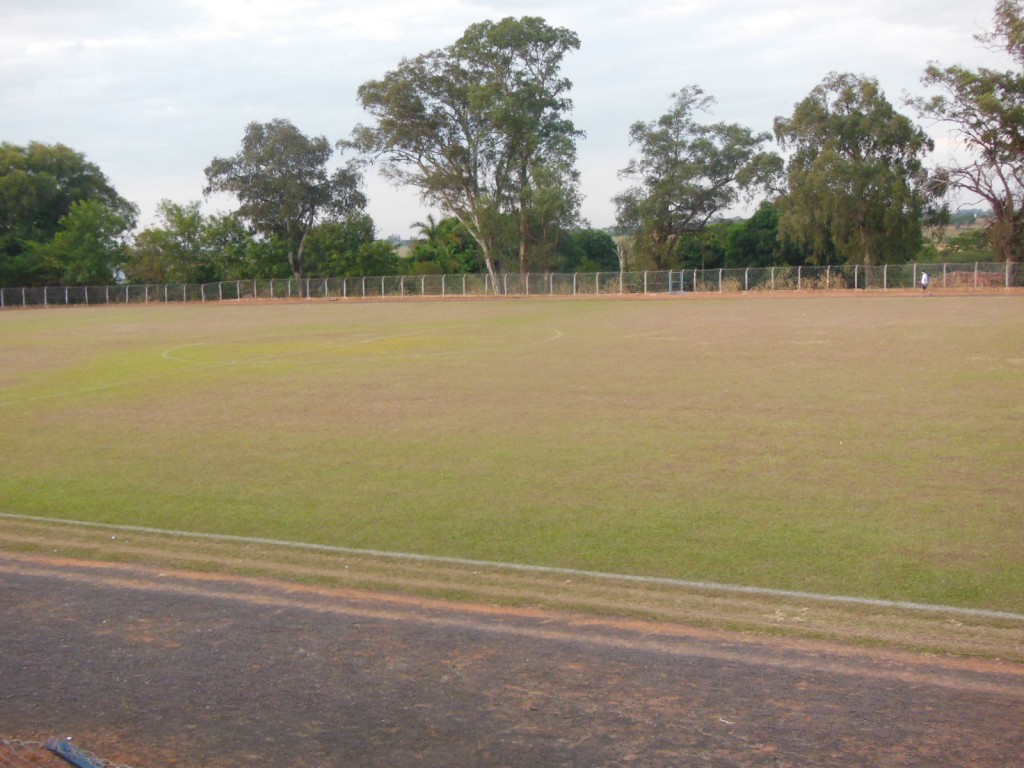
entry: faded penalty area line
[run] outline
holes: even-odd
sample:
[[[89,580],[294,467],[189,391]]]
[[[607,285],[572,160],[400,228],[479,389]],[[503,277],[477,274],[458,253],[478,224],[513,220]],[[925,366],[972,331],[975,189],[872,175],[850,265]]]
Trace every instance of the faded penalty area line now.
[[[621,574],[547,566],[501,562],[348,547],[256,537],[185,531],[119,524],[111,524],[0,512],[0,519],[62,525],[190,539],[267,546],[348,555],[509,571],[513,572],[567,576],[614,582],[675,587],[682,589],[804,600],[826,603],[947,614],[961,616],[1024,622],[1024,614],[983,609],[979,609],[818,593],[627,574]]]

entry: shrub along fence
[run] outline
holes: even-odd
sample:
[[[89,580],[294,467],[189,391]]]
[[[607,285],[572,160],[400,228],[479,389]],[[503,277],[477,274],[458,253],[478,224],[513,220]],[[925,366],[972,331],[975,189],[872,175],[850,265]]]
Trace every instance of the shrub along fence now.
[[[1021,267],[1015,263],[977,263],[913,264],[870,266],[814,266],[624,272],[500,274],[496,280],[487,274],[472,274],[252,280],[237,280],[200,284],[17,287],[0,289],[0,308],[46,306],[219,301],[253,299],[423,297],[470,296],[546,296],[644,294],[727,293],[766,291],[898,290],[919,287],[922,272],[930,274],[929,290],[975,290],[1023,287]]]

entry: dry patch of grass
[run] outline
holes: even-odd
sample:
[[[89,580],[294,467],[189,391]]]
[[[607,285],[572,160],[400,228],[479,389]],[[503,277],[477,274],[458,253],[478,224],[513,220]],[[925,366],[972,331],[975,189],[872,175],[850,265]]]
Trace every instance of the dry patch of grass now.
[[[102,308],[0,314],[0,416],[9,439],[0,446],[0,498],[5,512],[443,556],[1024,612],[1024,527],[1021,516],[1024,411],[1013,394],[1024,384],[1020,332],[1024,303],[1020,297],[874,297],[734,300],[313,303]]]

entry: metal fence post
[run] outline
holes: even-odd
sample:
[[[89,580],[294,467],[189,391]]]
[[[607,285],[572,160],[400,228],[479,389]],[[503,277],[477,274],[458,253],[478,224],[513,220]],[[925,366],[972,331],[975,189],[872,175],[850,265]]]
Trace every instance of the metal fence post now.
[[[125,290],[124,303],[132,303],[132,289],[140,287],[144,303],[170,301],[170,283],[154,284],[152,293],[148,282],[138,285],[81,286],[59,285],[32,287],[33,303],[37,305],[41,294],[42,306],[71,305],[71,287],[76,289],[76,302],[86,305],[118,303],[117,290]],[[519,282],[510,287],[516,296],[555,295],[556,277],[562,293],[570,273],[549,272],[537,273],[542,285],[533,291],[537,284],[530,272],[512,274],[512,279]],[[985,287],[998,287],[995,275],[1002,274],[1004,289],[1021,284],[1014,262],[999,263],[975,261],[973,283],[975,291]],[[608,291],[604,291],[603,272],[572,273],[571,295],[610,294],[617,292],[611,282],[616,273],[610,273]],[[769,268],[757,268],[753,286],[750,277],[751,267],[726,269],[718,268],[718,293],[725,293],[725,271],[736,281],[738,291],[745,292],[765,288],[763,275]],[[474,277],[474,294],[480,295],[477,281],[481,276],[483,295],[509,295],[509,273],[503,273],[501,283],[489,274],[477,275],[462,273],[461,295],[468,296],[470,276]],[[190,302],[189,285],[198,285],[201,302],[222,301],[231,296],[224,291],[225,280],[214,283],[175,284],[182,292],[181,303]],[[399,280],[399,290],[389,295],[405,297],[405,276],[400,275],[355,277],[360,281],[363,298],[370,298],[368,280],[380,280],[380,296],[388,296],[388,280]],[[410,281],[411,295],[449,296],[448,274],[440,274],[440,292],[427,287],[427,278],[431,277],[431,286],[436,275],[420,275],[418,288]],[[897,265],[891,286],[889,282],[889,264],[882,264],[882,288],[886,291],[906,287],[906,265]],[[771,291],[790,288],[791,266],[771,266],[769,287]],[[877,288],[877,266],[865,265],[863,285],[860,279],[860,265],[854,264],[853,289]],[[17,291],[21,292],[21,306],[28,306],[28,287],[0,289],[0,308],[17,306]],[[669,294],[675,293],[677,279],[680,294],[686,292],[687,270],[670,271],[654,270],[659,275],[667,275]],[[295,294],[292,288],[292,278],[288,278],[286,297],[303,296],[313,299],[312,278],[295,279]],[[950,266],[958,281],[965,273],[971,262],[950,264],[943,261],[941,288],[949,288]],[[619,269],[617,279],[619,296],[626,293],[626,274],[630,275],[630,293],[641,287],[636,279],[641,273]],[[911,289],[916,285],[924,267],[934,268],[933,283],[938,286],[938,263],[925,265],[911,261]],[[706,289],[710,286],[709,270],[693,269],[691,290]],[[657,292],[661,277],[651,283],[651,269],[642,271],[642,294]],[[820,289],[820,266],[809,266],[812,290]],[[837,288],[849,289],[847,267],[840,267]],[[320,292],[325,299],[331,296],[330,278],[316,278],[323,281]],[[831,265],[825,265],[825,290],[832,290]],[[251,279],[252,298],[261,298],[259,279]],[[277,279],[268,278],[269,296],[276,299]],[[797,265],[797,289],[803,291],[803,265]],[[236,300],[242,300],[242,283],[251,281],[235,280]],[[588,274],[593,274],[594,288],[592,292],[583,286]],[[341,296],[348,298],[347,277],[342,282]],[[775,275],[780,269],[783,285],[779,285]],[[452,287],[451,295],[457,295],[459,288],[457,284]],[[217,290],[207,295],[206,285]],[[51,303],[50,288],[54,291]],[[742,269],[742,283],[738,278]],[[89,295],[93,287],[97,293]]]

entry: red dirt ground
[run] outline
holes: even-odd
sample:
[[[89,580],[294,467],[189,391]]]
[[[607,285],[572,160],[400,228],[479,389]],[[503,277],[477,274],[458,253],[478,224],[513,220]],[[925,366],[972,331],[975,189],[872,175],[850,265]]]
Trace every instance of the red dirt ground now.
[[[1024,666],[693,629],[674,624],[606,619],[528,609],[512,609],[121,565],[112,566],[0,553],[0,739],[38,742],[62,736],[107,760],[140,768],[266,764],[285,766],[791,766],[1016,766],[1024,755]],[[0,741],[0,765],[51,764],[37,746],[5,751]]]

